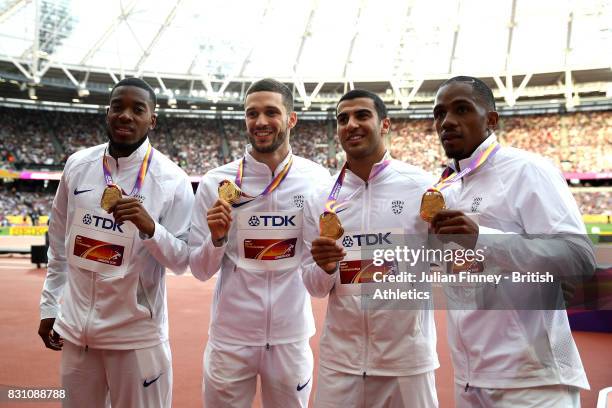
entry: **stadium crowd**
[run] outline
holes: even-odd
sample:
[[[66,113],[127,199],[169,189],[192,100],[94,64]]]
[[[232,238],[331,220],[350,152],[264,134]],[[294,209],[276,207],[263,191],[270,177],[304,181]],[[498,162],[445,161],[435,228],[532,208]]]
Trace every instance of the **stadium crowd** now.
[[[605,188],[600,188],[595,191],[591,190],[587,191],[583,191],[579,189],[572,189],[572,193],[577,202],[581,212],[583,214],[605,215],[612,216],[612,190]]]
[[[565,115],[502,116],[497,134],[503,144],[531,151],[551,159],[565,172],[612,172],[612,111],[584,112]],[[4,167],[36,165],[62,165],[70,154],[85,147],[102,143],[107,139],[103,114],[0,108],[0,164]],[[159,116],[157,129],[150,135],[156,148],[173,158],[191,175],[200,175],[221,164],[234,160],[242,154],[247,141],[244,130],[244,122],[239,119],[211,119]],[[444,166],[446,161],[430,119],[393,119],[390,135],[390,151],[393,156],[437,174]],[[292,148],[295,153],[311,159],[333,170],[343,161],[337,138],[333,137],[336,155],[331,154],[328,141],[329,127],[326,121],[300,120],[292,133]]]
[[[52,204],[54,196],[51,192],[35,192],[23,191],[11,186],[4,186],[0,183],[0,192],[2,195],[2,200],[0,200],[0,227],[19,225],[38,225],[38,219],[42,216],[50,214]],[[8,216],[19,216],[19,222],[11,222]]]

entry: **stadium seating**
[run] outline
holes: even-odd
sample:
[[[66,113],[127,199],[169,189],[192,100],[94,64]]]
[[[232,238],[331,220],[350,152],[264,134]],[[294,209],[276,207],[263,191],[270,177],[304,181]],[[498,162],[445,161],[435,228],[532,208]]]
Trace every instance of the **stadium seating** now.
[[[565,172],[612,172],[612,110],[558,115],[502,116],[496,133],[503,144],[536,152],[554,161]],[[0,106],[0,167],[5,169],[52,168],[59,170],[69,155],[80,149],[102,143],[107,139],[104,114],[5,108]],[[157,129],[150,136],[155,147],[170,157],[192,176],[199,176],[209,170],[242,156],[247,141],[243,121],[238,119],[212,119],[159,116]],[[443,169],[446,159],[438,141],[432,120],[393,119],[388,144],[392,156],[437,174]],[[300,120],[291,133],[292,150],[295,154],[312,159],[334,172],[344,160],[335,130],[335,124],[320,120]],[[44,215],[49,213],[52,201],[52,192],[40,192],[18,191],[11,187],[2,187],[3,199],[0,203],[0,225],[14,224],[18,218],[28,225],[30,213],[35,210]],[[609,189],[577,189],[573,192],[583,214],[612,215],[612,194]]]

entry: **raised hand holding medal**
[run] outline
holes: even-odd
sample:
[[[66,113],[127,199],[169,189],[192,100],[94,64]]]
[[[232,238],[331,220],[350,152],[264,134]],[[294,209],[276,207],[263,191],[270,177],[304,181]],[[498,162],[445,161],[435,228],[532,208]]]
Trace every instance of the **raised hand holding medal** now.
[[[319,222],[320,236],[338,240],[345,233],[340,220],[336,213],[341,204],[337,204],[337,200],[342,186],[346,171],[346,164],[341,170],[329,195],[325,207],[324,212],[320,215]]]
[[[439,190],[429,189],[423,194],[420,209],[420,217],[427,222],[431,222],[434,216],[439,212],[446,209],[445,202],[444,198],[442,194]]]
[[[338,217],[335,212],[326,212],[321,214],[319,219],[320,235],[324,237],[330,238],[334,240],[341,238],[344,233],[344,230]]]
[[[440,181],[434,186],[426,191],[423,195],[420,208],[420,217],[426,222],[431,223],[435,215],[439,212],[446,209],[444,198],[441,191],[455,182],[462,179],[466,175],[475,170],[483,164],[499,150],[500,146],[497,142],[495,142],[477,156],[468,166],[458,173],[452,173],[449,175],[443,174]]]
[[[219,185],[218,190],[219,198],[231,204],[237,204],[239,201],[242,193],[239,187],[233,182],[229,180],[223,180]]]
[[[117,185],[113,184],[108,186],[104,190],[101,199],[101,208],[107,212],[111,212],[110,211],[122,197],[122,191]]]
[[[112,177],[106,154],[104,154],[103,161],[103,171],[107,186],[104,191],[101,198],[101,208],[108,212],[112,212],[116,222],[121,223],[127,221],[132,222],[139,230],[150,237],[154,234],[155,228],[155,223],[146,210],[135,196],[139,194],[149,169],[153,154],[152,146],[149,144],[139,171],[133,188],[130,193],[130,197],[123,198],[123,193],[120,187],[114,183]]]
[[[234,183],[229,180],[223,180],[218,186],[219,197],[230,204],[233,208],[237,208],[249,203],[259,197],[267,196],[280,186],[288,174],[293,164],[293,156],[290,156],[289,159],[283,168],[263,191],[258,196],[252,196],[247,194],[241,190],[243,180],[244,168],[246,164],[246,158],[244,158],[240,161]],[[250,199],[246,201],[240,202],[240,197],[245,197]]]
[[[246,163],[246,157],[240,161],[235,179],[235,182],[226,179],[220,182],[218,186],[218,190],[219,200],[211,207],[207,210],[207,222],[214,245],[219,247],[226,240],[232,223],[232,208],[237,208],[249,203],[257,198],[261,196],[265,196],[273,192],[282,182],[288,174],[293,162],[293,158],[291,155],[285,166],[262,192],[258,195],[254,197],[247,194],[241,190],[242,185],[244,168]],[[249,200],[241,202],[241,197],[249,198]]]

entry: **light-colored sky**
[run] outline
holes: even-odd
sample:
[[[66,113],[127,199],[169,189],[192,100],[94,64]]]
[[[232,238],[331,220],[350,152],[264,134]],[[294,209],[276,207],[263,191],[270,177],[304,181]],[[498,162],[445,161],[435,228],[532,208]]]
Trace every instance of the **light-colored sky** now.
[[[292,78],[296,76],[306,80],[382,80],[443,76],[448,74],[456,28],[458,32],[451,74],[483,75],[504,73],[513,0],[182,0],[176,10],[176,14],[139,68],[147,72],[208,75],[220,74],[224,77],[263,77]],[[568,17],[573,15],[568,66],[573,69],[612,67],[612,2],[605,0],[516,0],[514,27],[510,52],[512,73],[559,71],[565,69]],[[49,0],[48,4],[68,8],[75,18],[74,29],[53,54],[54,61],[105,68],[134,70],[176,4],[176,0]],[[35,1],[31,1],[7,18],[0,17],[0,56],[24,57],[34,38]],[[114,22],[118,22],[94,54],[84,62],[84,58]],[[122,9],[128,9],[134,3],[127,19],[116,20]],[[0,13],[15,1],[0,0]]]

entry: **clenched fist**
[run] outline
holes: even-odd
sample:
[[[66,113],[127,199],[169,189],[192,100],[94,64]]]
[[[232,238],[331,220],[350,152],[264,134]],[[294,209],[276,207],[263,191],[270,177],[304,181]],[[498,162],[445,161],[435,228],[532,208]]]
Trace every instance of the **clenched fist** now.
[[[207,221],[213,242],[219,242],[226,238],[232,223],[232,218],[231,214],[232,210],[231,206],[225,201],[219,198],[212,207],[207,212]]]

